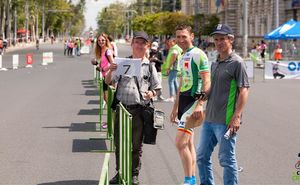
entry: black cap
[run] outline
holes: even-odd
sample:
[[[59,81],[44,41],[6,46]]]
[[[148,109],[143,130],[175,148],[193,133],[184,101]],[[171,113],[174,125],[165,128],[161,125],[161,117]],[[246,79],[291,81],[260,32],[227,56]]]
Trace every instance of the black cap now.
[[[148,43],[149,38],[148,34],[146,32],[142,31],[138,31],[134,32],[133,36],[134,40],[136,38],[140,38],[146,40]]]
[[[215,27],[214,31],[209,35],[213,36],[214,34],[218,34],[227,35],[231,37],[234,37],[232,28],[229,26],[225,24],[219,24]]]

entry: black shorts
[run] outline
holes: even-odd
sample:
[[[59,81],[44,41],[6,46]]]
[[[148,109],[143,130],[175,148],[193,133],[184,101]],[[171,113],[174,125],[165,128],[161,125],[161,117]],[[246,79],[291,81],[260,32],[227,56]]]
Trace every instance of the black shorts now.
[[[183,114],[194,104],[195,100],[195,98],[191,96],[188,96],[180,95],[179,99],[178,112],[178,119],[180,120]]]
[[[103,91],[108,91],[108,86],[105,82],[105,78],[103,81]]]

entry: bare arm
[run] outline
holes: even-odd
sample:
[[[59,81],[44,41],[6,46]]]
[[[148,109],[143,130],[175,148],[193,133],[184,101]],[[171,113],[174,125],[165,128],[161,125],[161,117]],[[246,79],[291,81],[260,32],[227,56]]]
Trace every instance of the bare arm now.
[[[205,71],[200,73],[202,81],[202,91],[206,94],[208,94],[210,90],[211,82],[210,77],[210,73]],[[206,101],[207,95],[206,96],[199,99],[195,108],[193,112],[192,116],[194,119],[198,119],[201,115],[201,111],[203,111],[203,107],[202,107],[205,101]]]
[[[240,126],[241,119],[241,115],[247,101],[248,97],[249,89],[246,87],[240,87],[239,90],[240,92],[238,97],[237,102],[236,108],[232,118],[231,119],[229,126],[230,130],[231,128],[231,133],[235,133],[239,130]]]
[[[176,123],[176,120],[178,112],[179,99],[181,84],[182,86],[182,77],[180,77],[178,91],[176,97],[176,99],[174,103],[172,111],[170,117],[170,119],[172,123]]]
[[[170,63],[168,67],[168,70],[171,70],[169,69],[173,66],[177,59],[177,54],[175,53],[173,53],[172,56]]]
[[[109,65],[109,70],[107,74],[106,73],[105,82],[106,84],[110,84],[112,80],[112,72],[116,70],[117,68],[117,64],[113,63],[111,63],[110,67]]]

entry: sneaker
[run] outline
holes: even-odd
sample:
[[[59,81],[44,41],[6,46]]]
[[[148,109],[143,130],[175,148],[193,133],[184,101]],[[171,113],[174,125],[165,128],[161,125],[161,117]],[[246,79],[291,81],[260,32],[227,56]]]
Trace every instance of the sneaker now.
[[[158,98],[158,101],[164,101],[166,99],[162,96],[158,96],[157,100]]]
[[[109,184],[119,184],[119,174],[117,173],[109,182]]]
[[[102,122],[101,127],[104,129],[108,128],[107,127],[107,122]]]
[[[174,98],[168,98],[163,101],[167,102],[174,102]]]
[[[138,185],[139,183],[138,176],[133,176],[132,179],[132,184],[134,185]]]

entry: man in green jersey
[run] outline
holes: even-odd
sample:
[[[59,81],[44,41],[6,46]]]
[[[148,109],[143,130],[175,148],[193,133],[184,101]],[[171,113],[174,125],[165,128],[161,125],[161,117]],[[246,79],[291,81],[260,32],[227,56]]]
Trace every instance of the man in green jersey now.
[[[197,120],[203,113],[203,103],[205,100],[205,96],[208,92],[210,87],[210,76],[208,63],[208,59],[203,51],[193,45],[194,34],[192,32],[192,27],[185,25],[181,25],[176,28],[176,38],[177,44],[183,49],[183,55],[179,63],[180,70],[179,77],[180,75],[179,89],[170,118],[172,122],[176,122],[176,116],[179,119],[176,140],[176,146],[180,156],[185,174],[184,185],[194,185],[196,182],[195,174],[196,156],[193,139],[193,128],[187,129],[185,127],[187,113],[194,119]]]

